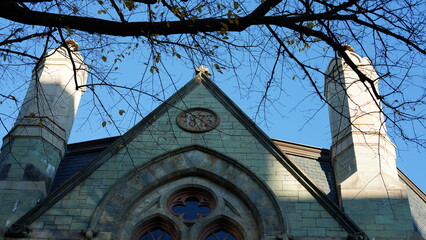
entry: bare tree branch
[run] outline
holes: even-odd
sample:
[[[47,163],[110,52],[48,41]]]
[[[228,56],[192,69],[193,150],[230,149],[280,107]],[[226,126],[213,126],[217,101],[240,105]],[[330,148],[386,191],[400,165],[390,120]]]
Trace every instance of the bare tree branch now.
[[[332,15],[318,14],[313,16],[308,14],[297,16],[270,16],[266,17],[260,16],[250,16],[238,18],[238,24],[229,24],[229,18],[219,19],[209,18],[203,19],[179,21],[161,22],[134,22],[124,23],[92,18],[57,14],[52,13],[38,12],[24,9],[14,4],[0,9],[0,16],[13,21],[26,24],[64,28],[69,28],[86,32],[119,36],[146,36],[154,34],[168,36],[166,35],[205,32],[212,32],[221,31],[224,27],[223,23],[228,25],[227,31],[234,32],[242,32],[250,26],[268,24],[296,29],[295,24],[310,21],[314,21],[319,19],[334,20],[356,20],[355,15]]]

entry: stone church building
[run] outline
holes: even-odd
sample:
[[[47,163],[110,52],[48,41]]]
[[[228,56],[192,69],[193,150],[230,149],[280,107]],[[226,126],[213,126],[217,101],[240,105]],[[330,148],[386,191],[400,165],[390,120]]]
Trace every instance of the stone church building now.
[[[71,144],[67,142],[83,89],[76,90],[75,84],[84,85],[87,77],[87,68],[78,52],[78,44],[68,41],[72,59],[64,47],[53,50],[33,73],[33,78],[15,125],[4,138],[0,158],[0,239],[92,239],[135,240],[265,240],[424,239],[426,235],[426,196],[396,166],[395,147],[388,138],[379,102],[372,99],[362,82],[341,58],[332,59],[327,69],[325,95],[330,105],[331,150],[323,149],[269,138],[254,122],[213,83],[204,67],[197,69],[195,77],[156,109],[122,136]],[[373,79],[378,79],[370,60],[347,50],[349,56],[362,72]]]

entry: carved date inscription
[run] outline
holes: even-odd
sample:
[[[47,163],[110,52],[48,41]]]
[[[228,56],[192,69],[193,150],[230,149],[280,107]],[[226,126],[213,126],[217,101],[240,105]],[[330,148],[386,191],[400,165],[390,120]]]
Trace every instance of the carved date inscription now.
[[[217,127],[219,123],[219,117],[212,111],[208,109],[200,108],[193,108],[183,112],[178,116],[177,121],[178,126],[182,128],[183,130],[191,132],[195,132],[200,133],[209,131]]]

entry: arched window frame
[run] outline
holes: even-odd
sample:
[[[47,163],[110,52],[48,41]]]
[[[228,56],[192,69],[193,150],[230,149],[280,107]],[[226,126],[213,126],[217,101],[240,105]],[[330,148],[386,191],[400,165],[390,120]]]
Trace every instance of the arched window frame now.
[[[193,239],[199,239],[199,231],[192,230],[184,232],[185,226],[197,226],[197,229],[203,229],[220,217],[228,217],[237,221],[237,225],[247,240],[256,240],[266,236],[274,236],[287,232],[286,221],[283,215],[283,210],[276,197],[269,187],[255,174],[235,160],[221,154],[199,146],[189,146],[157,157],[140,166],[137,171],[131,171],[120,179],[101,201],[95,211],[89,225],[96,229],[108,229],[114,238],[124,240],[133,239],[134,233],[139,231],[140,222],[146,222],[147,217],[160,215],[169,221],[178,230],[180,238]],[[181,221],[167,209],[167,202],[170,196],[170,191],[192,186],[199,187],[213,193],[217,198],[217,208],[212,212],[213,216],[209,215],[196,221]],[[178,167],[156,172],[156,178],[145,178],[146,183],[138,185],[133,184],[140,182],[140,173],[146,171],[150,172],[170,165],[172,161]],[[195,162],[203,157],[203,163],[196,168],[188,163],[188,159]],[[254,187],[260,190],[254,198],[251,193]],[[121,224],[115,224],[119,217],[123,218]],[[146,196],[150,196],[150,204],[146,204]],[[248,218],[241,218],[239,213],[244,213]],[[229,198],[222,193],[230,192]],[[112,218],[102,218],[106,214]],[[161,195],[157,192],[156,188],[160,189]],[[132,197],[122,197],[124,191],[126,196]],[[239,200],[234,203],[234,197]],[[129,226],[133,226],[131,231]]]
[[[153,218],[153,219],[146,221],[146,223],[140,225],[140,230],[137,231],[132,238],[134,240],[138,240],[147,233],[154,230],[158,228],[169,234],[173,239],[174,240],[179,240],[179,234],[175,227],[170,223],[160,218]]]
[[[243,234],[238,229],[235,225],[228,221],[223,219],[219,219],[215,223],[211,225],[203,231],[198,239],[199,240],[204,240],[210,236],[212,234],[213,234],[218,231],[224,231],[228,232],[234,236],[237,240],[244,240]]]
[[[215,209],[217,204],[217,200],[215,196],[210,192],[204,189],[196,187],[187,187],[176,191],[172,194],[170,196],[167,202],[167,207],[172,215],[182,218],[184,217],[184,214],[178,214],[174,212],[172,208],[177,205],[185,205],[186,200],[193,197],[199,199],[199,206],[205,206],[210,208],[210,212],[207,214],[198,214],[198,218],[204,217],[212,213]],[[198,219],[193,219],[194,222]]]

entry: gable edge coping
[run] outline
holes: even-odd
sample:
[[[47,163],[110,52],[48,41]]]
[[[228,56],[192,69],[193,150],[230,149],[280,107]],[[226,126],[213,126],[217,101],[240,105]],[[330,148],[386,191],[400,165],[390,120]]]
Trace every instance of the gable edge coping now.
[[[398,175],[401,180],[420,198],[426,203],[426,196],[420,188],[414,183],[398,168]]]

